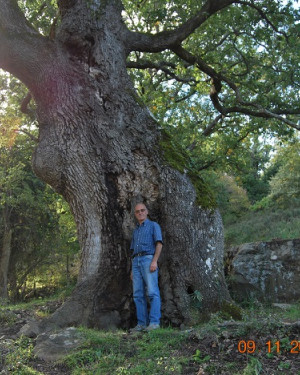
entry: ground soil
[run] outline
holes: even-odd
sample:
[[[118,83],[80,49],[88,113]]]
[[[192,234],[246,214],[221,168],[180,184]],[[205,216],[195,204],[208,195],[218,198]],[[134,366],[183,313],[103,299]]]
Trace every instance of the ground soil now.
[[[300,321],[277,321],[276,323],[267,320],[258,322],[257,326],[249,325],[245,323],[231,321],[218,323],[211,329],[190,328],[188,338],[176,354],[190,359],[183,369],[183,375],[196,375],[209,374],[222,375],[245,374],[265,374],[272,375],[287,374],[300,375]],[[17,339],[20,328],[30,319],[42,319],[36,310],[21,309],[11,312],[14,324],[2,322],[0,328],[0,374],[9,374],[5,367],[5,357],[10,350],[9,343]],[[71,374],[66,366],[42,361],[36,358],[27,364],[43,374],[50,375]],[[40,311],[44,310],[50,313],[60,306],[58,302],[52,302],[40,307]],[[257,368],[257,372],[245,372],[246,367]],[[129,333],[125,335],[127,340],[135,340]]]

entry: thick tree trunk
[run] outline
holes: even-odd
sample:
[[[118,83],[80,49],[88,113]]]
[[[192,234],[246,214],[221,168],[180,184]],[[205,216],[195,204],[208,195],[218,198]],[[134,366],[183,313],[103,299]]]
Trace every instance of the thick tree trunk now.
[[[59,326],[81,324],[103,328],[120,326],[127,327],[133,324],[135,314],[132,303],[132,287],[129,275],[131,266],[129,247],[132,231],[134,227],[133,212],[135,203],[142,201],[146,203],[153,218],[162,225],[165,241],[161,263],[160,282],[162,295],[163,321],[177,325],[190,321],[191,294],[198,290],[202,296],[202,311],[216,310],[224,299],[229,299],[223,275],[223,260],[222,223],[218,213],[197,207],[195,190],[188,178],[164,164],[160,154],[159,137],[156,126],[147,109],[138,105],[134,99],[131,84],[126,75],[116,77],[114,83],[105,81],[89,83],[89,75],[82,70],[81,79],[88,77],[82,87],[67,90],[72,97],[64,98],[64,113],[40,111],[40,141],[34,157],[34,168],[37,174],[63,195],[69,203],[78,226],[78,233],[82,251],[82,262],[77,286],[71,298],[47,321]],[[81,96],[77,94],[81,89],[87,94]]]
[[[13,230],[9,224],[9,218],[5,216],[4,221],[4,231],[2,241],[2,246],[0,250],[0,299],[6,300],[8,297],[8,273],[9,265],[11,254],[11,247]],[[4,208],[4,212],[6,211]]]
[[[191,296],[196,290],[201,294],[202,311],[215,310],[229,297],[224,280],[222,258],[223,252],[222,225],[219,213],[199,208],[196,202],[196,191],[187,177],[167,166],[163,159],[158,128],[147,108],[140,104],[126,69],[126,41],[123,35],[125,31],[117,1],[104,2],[98,16],[85,2],[61,2],[66,8],[61,7],[63,18],[55,42],[46,41],[40,49],[38,40],[33,58],[35,67],[35,75],[24,74],[23,80],[31,90],[36,102],[39,122],[39,142],[33,158],[33,166],[37,175],[65,197],[70,206],[77,224],[79,240],[82,248],[82,262],[77,286],[72,296],[46,323],[58,326],[84,324],[101,328],[132,325],[135,315],[133,307],[130,274],[131,263],[129,251],[130,238],[134,227],[133,210],[136,203],[142,201],[147,204],[152,217],[160,223],[164,234],[164,245],[160,265],[160,282],[162,298],[163,321],[177,325],[190,321]]]

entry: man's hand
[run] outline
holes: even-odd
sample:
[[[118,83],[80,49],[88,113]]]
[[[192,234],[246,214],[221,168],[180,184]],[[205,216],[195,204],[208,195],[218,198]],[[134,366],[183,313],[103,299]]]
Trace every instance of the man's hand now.
[[[150,272],[155,272],[157,269],[158,268],[157,261],[152,261],[150,265]]]

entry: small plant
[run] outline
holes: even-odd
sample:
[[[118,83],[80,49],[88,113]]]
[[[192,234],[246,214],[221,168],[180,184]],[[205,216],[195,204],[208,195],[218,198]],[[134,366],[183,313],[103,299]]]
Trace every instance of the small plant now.
[[[100,350],[88,349],[84,349],[82,350],[74,353],[67,356],[64,361],[68,367],[72,368],[75,367],[83,367],[87,364],[95,362],[101,358],[101,352]]]
[[[191,294],[191,298],[193,307],[197,308],[201,308],[203,299],[203,297],[199,291],[197,290],[196,290]]]
[[[51,315],[50,309],[46,308],[48,309],[40,309],[36,310],[35,314],[40,318],[45,318],[49,316],[50,315]]]
[[[40,373],[29,366],[28,365],[29,360],[33,358],[33,345],[31,339],[26,337],[23,336],[15,341],[14,346],[11,351],[7,355],[5,361],[5,365],[8,370],[9,374],[16,375],[39,375]]]
[[[299,319],[300,313],[300,301],[294,305],[291,306],[284,314],[284,316],[288,319],[292,320],[296,320]]]
[[[291,365],[290,362],[282,362],[284,361],[280,362],[280,365],[279,363],[278,369],[283,370],[285,370],[290,369]]]
[[[199,362],[197,363],[202,363],[207,362],[212,358],[208,355],[203,355],[201,351],[197,349],[194,355],[192,356],[194,361]]]
[[[0,325],[2,325],[6,324],[10,326],[13,326],[15,324],[16,320],[17,319],[15,315],[9,311],[4,310],[0,310]]]
[[[250,360],[247,366],[244,370],[242,374],[243,375],[257,375],[261,374],[262,370],[262,365],[258,358],[250,357],[249,356]]]

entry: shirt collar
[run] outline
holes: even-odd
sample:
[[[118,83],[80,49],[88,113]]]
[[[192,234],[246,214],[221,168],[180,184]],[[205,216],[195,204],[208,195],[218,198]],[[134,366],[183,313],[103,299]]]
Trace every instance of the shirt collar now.
[[[137,222],[137,227],[139,227],[147,225],[147,224],[149,221],[148,217],[144,222],[140,224],[138,223]]]

